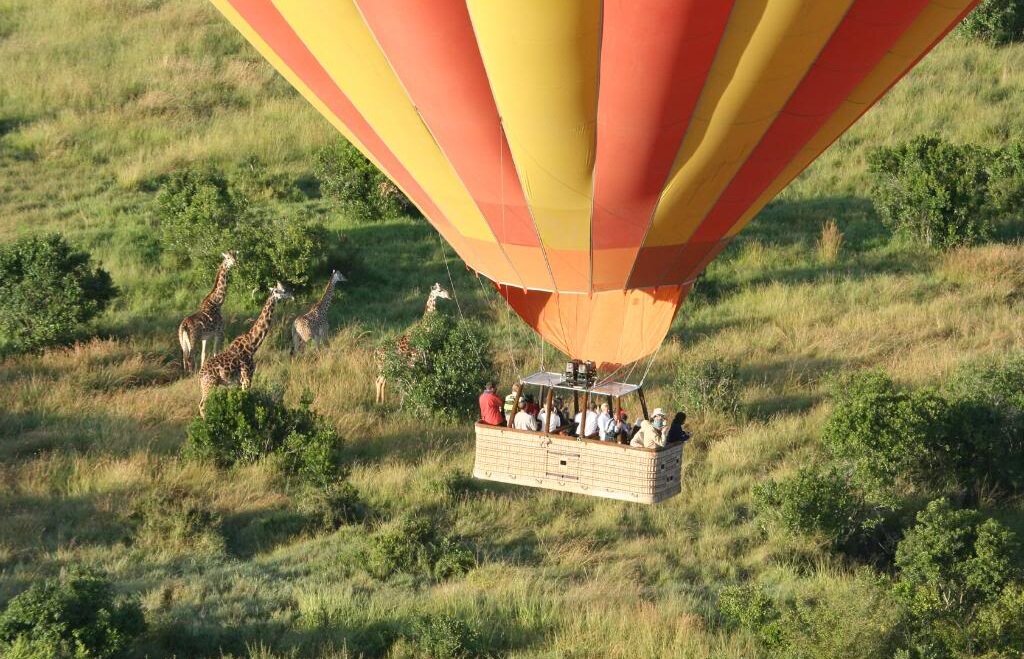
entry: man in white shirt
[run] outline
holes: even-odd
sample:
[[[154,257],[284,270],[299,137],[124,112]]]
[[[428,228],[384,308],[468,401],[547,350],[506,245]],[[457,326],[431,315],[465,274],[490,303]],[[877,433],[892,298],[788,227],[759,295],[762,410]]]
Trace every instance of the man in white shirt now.
[[[602,441],[614,441],[617,428],[617,424],[611,414],[609,404],[603,403],[600,407],[600,413],[597,418],[599,437]]]
[[[520,408],[516,414],[513,421],[513,428],[517,430],[521,430],[538,431],[537,419],[523,408],[526,402],[524,398],[520,398],[519,402]]]
[[[561,427],[562,421],[557,411],[553,411],[551,414],[551,423],[548,425],[548,414],[547,405],[543,405],[538,415],[537,419],[540,431],[546,432],[549,431],[554,431]]]
[[[596,405],[592,404],[587,412],[586,424],[583,432],[580,431],[580,426],[583,414],[582,411],[576,414],[575,419],[575,428],[577,436],[589,438],[595,438],[598,434],[597,410]]]

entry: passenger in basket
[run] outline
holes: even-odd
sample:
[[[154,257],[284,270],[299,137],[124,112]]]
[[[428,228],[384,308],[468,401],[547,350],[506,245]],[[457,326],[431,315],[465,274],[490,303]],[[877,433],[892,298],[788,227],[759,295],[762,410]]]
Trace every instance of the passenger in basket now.
[[[667,442],[685,442],[689,440],[691,436],[683,427],[687,418],[685,412],[678,412],[675,416],[668,430],[667,437]]]
[[[539,414],[540,409],[539,405],[535,401],[533,395],[529,393],[525,395],[525,410],[535,417]]]
[[[626,411],[622,410],[619,415],[616,432],[616,439],[623,444],[628,444],[632,434],[632,427],[628,419],[628,415]]]
[[[521,430],[538,431],[537,418],[529,413],[525,407],[526,401],[523,397],[519,400],[520,409],[514,417],[513,428],[517,430]]]
[[[519,394],[520,388],[520,384],[513,385],[512,391],[505,397],[503,411],[507,423],[511,428],[514,418],[513,411],[515,407],[515,402]]]
[[[576,414],[574,421],[575,423],[575,433],[577,437],[594,438],[598,435],[597,409],[596,404],[591,403],[587,412],[586,424],[582,433],[580,427],[583,415],[582,411]]]
[[[538,415],[537,419],[539,426],[539,430],[543,432],[557,432],[562,424],[562,419],[556,408],[551,414],[551,421],[549,425],[548,420],[548,414],[547,405],[545,404],[541,409]]]
[[[500,426],[505,425],[505,419],[502,413],[502,401],[495,393],[495,386],[493,382],[488,382],[479,398],[480,416],[482,422],[489,425]]]
[[[607,403],[603,403],[600,407],[600,413],[597,418],[599,439],[603,441],[614,441],[617,430],[617,422],[610,412],[610,407]]]
[[[661,407],[654,410],[651,422],[645,419],[640,422],[639,430],[631,440],[630,445],[634,447],[641,447],[651,449],[665,446],[665,438],[664,434],[665,424],[665,415]]]
[[[570,415],[564,404],[564,402],[562,398],[557,395],[554,399],[554,409],[560,418],[567,421]]]

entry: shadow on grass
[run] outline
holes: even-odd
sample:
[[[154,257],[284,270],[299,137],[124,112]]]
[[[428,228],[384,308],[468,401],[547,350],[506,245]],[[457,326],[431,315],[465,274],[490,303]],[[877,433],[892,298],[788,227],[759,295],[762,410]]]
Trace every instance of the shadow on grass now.
[[[308,516],[297,511],[294,505],[282,508],[271,508],[225,515],[222,520],[221,530],[225,538],[227,551],[233,556],[245,560],[288,543],[311,529],[313,522]]]

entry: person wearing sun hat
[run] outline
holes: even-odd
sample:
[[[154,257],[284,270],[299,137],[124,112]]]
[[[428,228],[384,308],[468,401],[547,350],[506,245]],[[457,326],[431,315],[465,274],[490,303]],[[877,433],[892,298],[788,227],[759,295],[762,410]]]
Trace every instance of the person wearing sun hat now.
[[[666,416],[664,412],[661,408],[656,408],[653,413],[650,422],[646,418],[640,422],[639,429],[633,437],[629,446],[652,449],[665,446],[665,438],[663,432],[665,425]]]

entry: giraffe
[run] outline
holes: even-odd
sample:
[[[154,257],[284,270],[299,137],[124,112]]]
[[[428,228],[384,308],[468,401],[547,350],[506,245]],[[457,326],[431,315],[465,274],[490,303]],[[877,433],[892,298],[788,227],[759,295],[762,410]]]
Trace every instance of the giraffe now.
[[[387,383],[384,371],[388,347],[383,345],[374,350],[374,360],[377,366],[378,374],[376,381],[376,404],[384,404]],[[410,334],[406,332],[394,341],[396,351],[411,364],[422,357],[410,344]],[[450,293],[439,283],[435,283],[431,289],[424,310],[423,319],[436,311],[437,299],[450,299]]]
[[[204,417],[206,400],[213,387],[232,384],[237,381],[244,391],[250,388],[255,369],[254,355],[268,334],[275,305],[280,300],[293,297],[278,281],[275,287],[270,288],[270,294],[252,327],[245,333],[234,339],[225,351],[211,358],[199,371],[199,379],[201,398],[199,409],[200,415]]]
[[[205,362],[207,341],[213,342],[211,354],[215,354],[224,339],[224,322],[220,309],[226,297],[229,270],[236,264],[236,255],[234,251],[222,252],[222,261],[217,273],[213,288],[200,304],[198,311],[187,317],[180,323],[178,331],[179,342],[182,352],[183,369],[187,373],[192,373],[195,367],[192,352],[197,345],[201,343],[200,368]]]
[[[293,321],[291,333],[292,337],[291,355],[301,354],[307,344],[315,340],[318,344],[322,344],[327,338],[329,327],[327,313],[332,300],[336,283],[348,281],[340,272],[334,270],[321,298],[306,313],[299,316]]]

